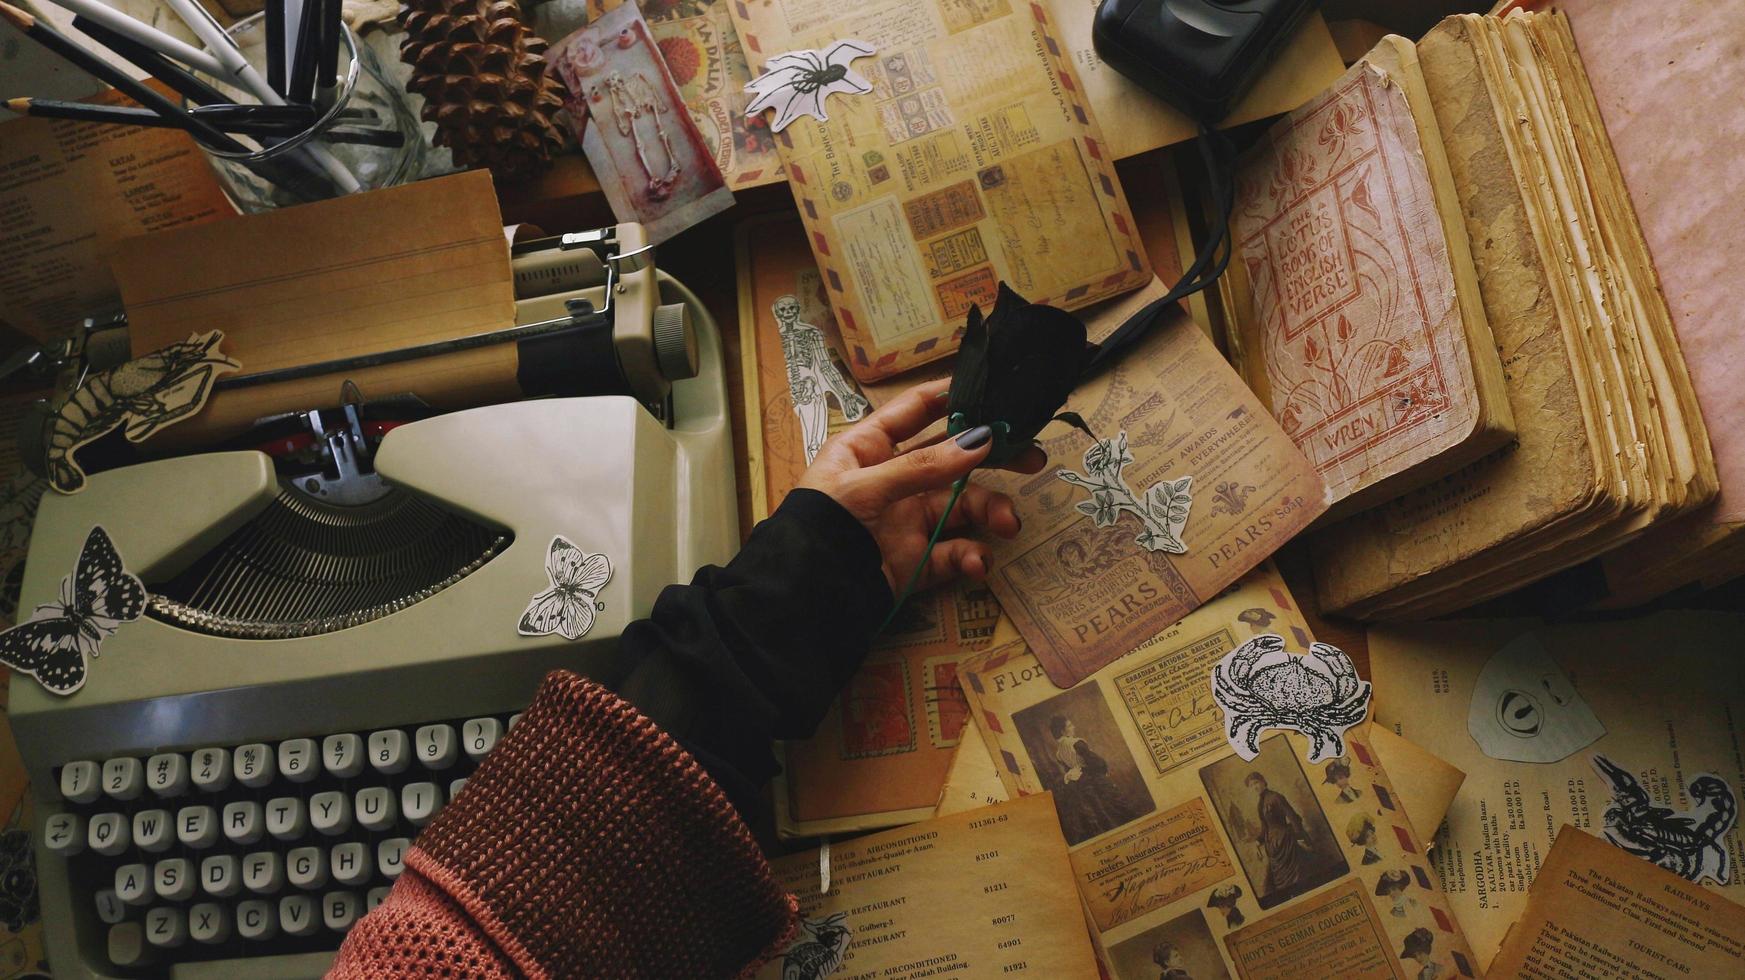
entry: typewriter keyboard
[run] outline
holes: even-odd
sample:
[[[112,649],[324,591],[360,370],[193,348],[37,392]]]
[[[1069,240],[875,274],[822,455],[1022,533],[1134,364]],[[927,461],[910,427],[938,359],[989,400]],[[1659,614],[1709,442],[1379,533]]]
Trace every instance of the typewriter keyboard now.
[[[159,754],[72,762],[56,770],[64,808],[41,821],[40,830],[48,852],[66,859],[76,898],[106,929],[108,957],[118,967],[335,950],[351,924],[381,901],[401,869],[410,840],[461,788],[478,763],[520,716],[459,719],[400,729],[352,732]]]

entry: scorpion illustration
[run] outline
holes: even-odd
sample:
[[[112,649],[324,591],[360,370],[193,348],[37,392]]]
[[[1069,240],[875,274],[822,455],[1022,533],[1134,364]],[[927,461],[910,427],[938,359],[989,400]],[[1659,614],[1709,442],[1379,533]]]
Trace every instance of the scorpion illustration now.
[[[839,912],[817,921],[801,917],[801,927],[811,936],[790,947],[783,957],[782,980],[823,980],[835,972],[843,962],[850,941],[850,930],[841,924],[848,912]]]
[[[74,458],[75,452],[121,425],[128,441],[141,442],[165,426],[199,412],[218,373],[239,370],[240,364],[217,350],[224,337],[222,331],[209,331],[94,375],[74,390],[58,408],[48,427],[46,458],[50,485],[64,494],[83,490],[87,477]]]
[[[1634,774],[1597,753],[1590,758],[1595,768],[1611,784],[1612,800],[1603,813],[1605,837],[1616,846],[1696,883],[1707,877],[1724,886],[1730,881],[1729,854],[1721,839],[1732,829],[1737,818],[1737,800],[1733,790],[1720,778],[1710,774],[1698,774],[1686,787],[1696,806],[1682,813],[1654,803]],[[1708,809],[1699,822],[1698,817],[1704,808]]]
[[[1242,758],[1252,760],[1258,753],[1259,733],[1268,728],[1293,729],[1311,738],[1311,764],[1344,754],[1343,730],[1362,721],[1367,713],[1371,684],[1360,680],[1351,661],[1343,651],[1326,643],[1312,643],[1305,657],[1287,653],[1284,639],[1276,634],[1261,634],[1239,646],[1222,660],[1213,673],[1213,697],[1225,713],[1229,738]]]

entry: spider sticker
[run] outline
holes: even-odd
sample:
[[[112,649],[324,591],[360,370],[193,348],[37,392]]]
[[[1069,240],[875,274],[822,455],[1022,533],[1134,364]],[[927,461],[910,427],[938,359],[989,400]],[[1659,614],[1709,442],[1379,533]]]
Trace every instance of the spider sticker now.
[[[865,42],[845,38],[825,50],[797,50],[777,55],[766,62],[765,71],[746,86],[746,91],[757,96],[745,110],[749,119],[770,108],[776,109],[776,117],[770,128],[777,133],[804,114],[826,122],[825,98],[834,93],[866,94],[872,91],[872,84],[848,67],[854,59],[873,56],[875,49]]]
[[[1271,728],[1295,730],[1311,739],[1310,763],[1315,764],[1345,754],[1344,732],[1367,717],[1372,685],[1360,680],[1348,655],[1327,643],[1312,643],[1306,656],[1286,652],[1284,639],[1276,634],[1261,634],[1226,654],[1212,672],[1213,698],[1224,713],[1229,742],[1241,758],[1252,761],[1258,753],[1258,738],[1262,731]]]
[[[1693,775],[1686,790],[1694,806],[1682,812],[1655,803],[1633,773],[1600,754],[1593,754],[1590,761],[1609,786],[1612,798],[1603,815],[1605,839],[1620,848],[1698,884],[1707,879],[1725,887],[1731,881],[1729,852],[1722,840],[1732,829],[1737,819],[1738,800],[1734,790],[1720,777],[1705,772]]]

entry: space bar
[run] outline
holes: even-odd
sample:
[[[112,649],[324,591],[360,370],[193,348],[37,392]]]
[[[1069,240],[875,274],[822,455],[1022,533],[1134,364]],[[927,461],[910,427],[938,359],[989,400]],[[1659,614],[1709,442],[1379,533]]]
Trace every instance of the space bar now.
[[[207,961],[175,965],[170,974],[173,980],[233,980],[244,975],[252,980],[319,980],[331,966],[336,953],[328,951],[252,958]]]

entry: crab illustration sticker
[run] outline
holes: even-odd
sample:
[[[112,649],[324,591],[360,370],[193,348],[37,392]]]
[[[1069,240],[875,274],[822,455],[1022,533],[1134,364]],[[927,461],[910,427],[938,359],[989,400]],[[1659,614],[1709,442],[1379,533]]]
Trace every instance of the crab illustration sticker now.
[[[825,103],[827,96],[838,92],[863,95],[872,92],[872,84],[850,68],[849,63],[859,58],[872,56],[876,50],[864,41],[843,38],[827,49],[790,51],[770,58],[765,65],[765,72],[746,85],[746,91],[757,96],[746,108],[747,117],[755,117],[771,107],[777,111],[770,128],[778,133],[801,116],[809,115],[822,122],[828,119]]]
[[[520,618],[517,632],[527,636],[543,636],[556,633],[569,640],[579,639],[591,630],[597,613],[606,607],[597,598],[610,579],[613,571],[609,558],[603,554],[588,554],[559,534],[551,540],[546,561],[546,570],[551,587],[535,595]]]
[[[1252,760],[1257,756],[1259,735],[1267,729],[1289,729],[1308,737],[1312,743],[1308,762],[1315,764],[1345,754],[1344,732],[1367,717],[1372,685],[1359,679],[1349,655],[1327,643],[1312,643],[1307,654],[1294,654],[1286,650],[1284,638],[1276,634],[1261,634],[1226,654],[1214,668],[1212,682],[1214,700],[1223,711],[1228,741],[1241,759]]]
[[[1566,758],[1602,737],[1607,731],[1560,666],[1551,657],[1537,634],[1530,632],[1511,640],[1487,661],[1475,683],[1469,707],[1468,732],[1486,756],[1500,760],[1550,764]]]
[[[1140,522],[1142,529],[1134,541],[1147,551],[1183,554],[1187,551],[1182,535],[1191,505],[1192,475],[1162,480],[1152,486],[1142,495],[1134,495],[1122,472],[1135,459],[1128,450],[1128,435],[1122,429],[1112,438],[1099,441],[1084,453],[1084,474],[1063,468],[1055,472],[1059,479],[1088,491],[1091,499],[1078,502],[1075,509],[1091,519],[1098,528],[1114,526],[1123,513],[1130,514]]]
[[[1603,836],[1612,844],[1697,884],[1709,879],[1722,887],[1731,883],[1730,852],[1723,839],[1737,823],[1738,795],[1723,779],[1711,773],[1693,774],[1685,789],[1694,806],[1682,811],[1656,804],[1633,772],[1596,753],[1591,756],[1592,764],[1608,786],[1612,797],[1603,814]]]

